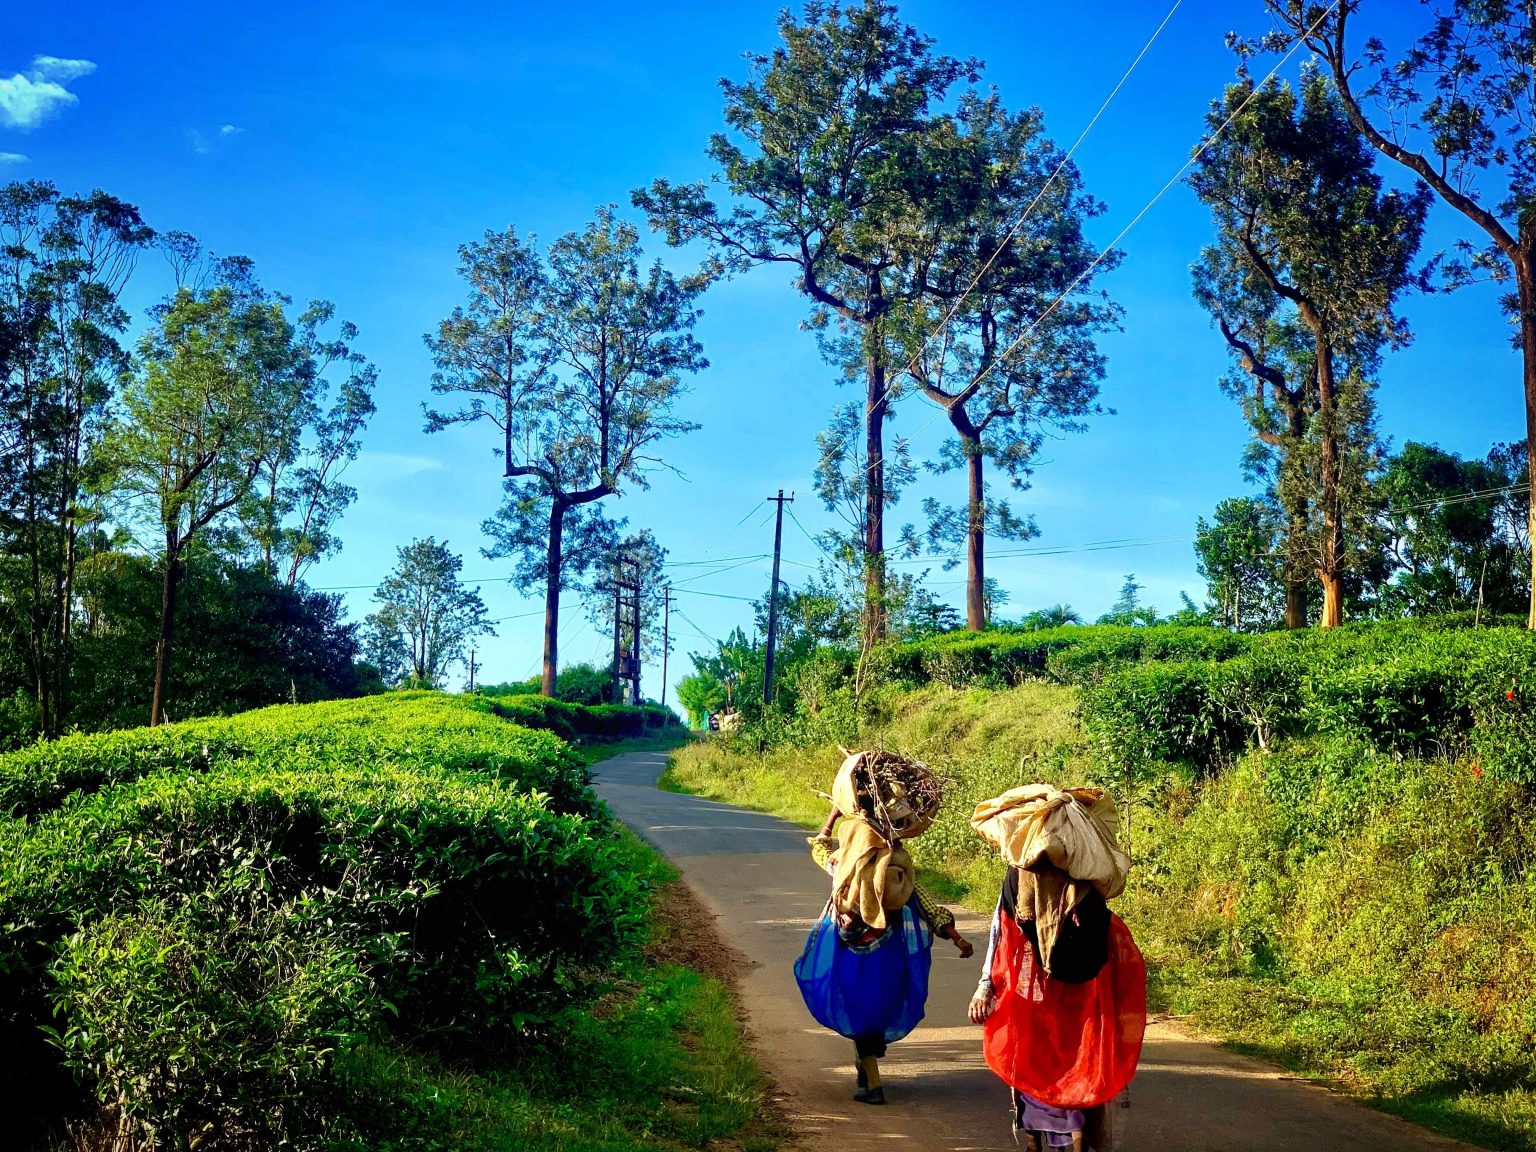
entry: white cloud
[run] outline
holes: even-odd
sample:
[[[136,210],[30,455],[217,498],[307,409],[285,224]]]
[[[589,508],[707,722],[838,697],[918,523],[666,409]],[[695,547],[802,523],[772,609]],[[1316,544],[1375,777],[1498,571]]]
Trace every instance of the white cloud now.
[[[24,154],[12,152],[0,152],[0,164],[21,164],[29,162],[29,157]]]
[[[95,71],[94,62],[37,55],[30,70],[18,73],[8,78],[0,77],[0,126],[26,131],[31,130],[65,107],[78,102],[78,97],[64,86],[70,82]]]
[[[62,58],[44,55],[39,55],[33,59],[33,73],[39,78],[60,83],[67,83],[96,71],[96,63],[87,60]]]
[[[244,133],[245,129],[233,124],[226,123],[206,131],[196,128],[185,129],[185,134],[194,152],[200,155],[210,154],[224,141]]]
[[[374,476],[393,478],[398,478],[427,472],[444,470],[445,462],[434,457],[401,453],[362,451],[352,468]]]

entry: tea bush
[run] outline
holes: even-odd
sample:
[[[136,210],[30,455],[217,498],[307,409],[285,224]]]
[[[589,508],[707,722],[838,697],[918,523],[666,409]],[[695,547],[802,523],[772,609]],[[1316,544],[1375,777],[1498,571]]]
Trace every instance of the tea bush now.
[[[362,1036],[468,1054],[498,1051],[598,993],[643,936],[651,874],[607,821],[576,758],[554,734],[521,728],[464,698],[402,692],[356,701],[281,707],[150,732],[79,737],[0,758],[0,793],[17,816],[0,821],[0,1078],[10,1113],[23,1116],[66,1107],[62,1073],[74,1073],[125,1133],[159,1131],[170,1146],[235,1149],[275,1146],[274,1132],[294,1147],[324,1128],[326,1078],[332,1054]],[[636,723],[626,709],[592,721],[598,727]]]
[[[32,817],[58,806],[68,798],[159,772],[198,773],[213,765],[251,759],[278,761],[294,750],[323,749],[333,758],[351,763],[409,763],[449,770],[486,773],[521,789],[547,793],[557,811],[591,811],[593,802],[581,764],[565,750],[559,733],[512,726],[474,699],[427,692],[401,692],[359,699],[298,706],[282,705],[225,718],[196,720],[162,727],[66,737],[0,756],[0,814]]]

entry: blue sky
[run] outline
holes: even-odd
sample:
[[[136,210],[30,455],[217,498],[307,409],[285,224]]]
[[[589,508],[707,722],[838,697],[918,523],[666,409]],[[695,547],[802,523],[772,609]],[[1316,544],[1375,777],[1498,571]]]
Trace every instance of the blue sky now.
[[[742,52],[774,46],[776,2],[619,4],[596,0],[583,5],[39,3],[13,7],[0,27],[0,179],[48,178],[68,192],[101,187],[137,204],[153,227],[191,231],[217,252],[251,256],[265,284],[298,300],[326,297],[361,328],[359,345],[380,367],[379,410],[350,479],[362,494],[340,529],[346,549],[310,575],[315,586],[344,588],[356,618],[402,542],[430,534],[450,542],[501,624],[480,652],[486,679],[524,678],[539,665],[539,603],[494,580],[511,566],[482,558],[479,526],[500,498],[491,428],[424,435],[420,413],[432,367],[420,337],[459,301],[455,247],[491,228],[516,227],[546,240],[584,225],[597,205],[616,202],[627,216],[629,190],[659,176],[688,181],[708,175],[703,144],[722,125],[718,77],[743,77]],[[1016,507],[1037,517],[1041,549],[1116,539],[1167,540],[1147,547],[996,559],[990,566],[1019,611],[1065,600],[1090,617],[1107,609],[1128,571],[1146,585],[1146,600],[1170,610],[1183,590],[1202,598],[1190,543],[1195,518],[1244,488],[1238,464],[1246,433],[1236,406],[1217,391],[1224,346],[1190,296],[1188,267],[1210,235],[1206,213],[1183,185],[1173,188],[1123,239],[1124,265],[1103,282],[1125,309],[1124,331],[1103,340],[1110,364],[1101,399],[1117,413],[1054,445]],[[712,288],[698,332],[711,363],[681,407],[703,429],[671,446],[672,473],[618,502],[613,511],[653,530],[677,562],[760,554],[772,548],[766,495],[794,490],[796,516],[812,533],[833,522],[810,493],[815,434],[851,392],[839,388],[800,324],[806,308],[781,270],[764,270]],[[1076,5],[925,0],[902,5],[902,14],[952,55],[979,55],[1008,106],[1040,105],[1051,133],[1064,147],[1077,137],[1173,2],[1105,0]],[[1177,171],[1201,136],[1204,112],[1234,71],[1223,34],[1264,28],[1260,0],[1186,0],[1075,156],[1087,188],[1109,206],[1090,234],[1111,240]],[[1406,302],[1417,340],[1385,364],[1379,398],[1381,428],[1395,443],[1417,438],[1472,456],[1523,434],[1518,365],[1490,287]],[[766,559],[681,584],[672,683],[690,669],[684,653],[748,620],[745,602],[767,587]],[[928,457],[944,427],[915,396],[900,406],[894,427]],[[605,658],[606,645],[575,607],[566,613],[561,652],[568,661]],[[957,499],[961,476],[924,477],[895,512],[916,520],[923,495]],[[785,576],[794,584],[817,554],[796,524],[785,524]],[[1461,219],[1436,206],[1426,252],[1462,235]],[[131,301],[140,313],[165,286],[150,256]],[[934,568],[929,581],[942,598],[963,605],[959,575]],[[653,250],[681,269],[687,260],[652,238]]]

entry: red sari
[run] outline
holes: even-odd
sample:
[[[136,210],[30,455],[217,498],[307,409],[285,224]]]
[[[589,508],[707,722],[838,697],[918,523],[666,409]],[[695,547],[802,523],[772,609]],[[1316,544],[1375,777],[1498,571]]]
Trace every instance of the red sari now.
[[[1111,1100],[1129,1084],[1138,1063],[1146,1021],[1146,973],[1143,959],[1122,919],[1111,914],[1107,962],[1094,979],[1077,984],[1050,979],[1039,964],[1034,949],[1012,915],[999,910],[999,937],[990,973],[997,1005],[985,1024],[984,1053],[989,1067],[1013,1088],[1041,1102],[1060,1108],[1085,1109]]]

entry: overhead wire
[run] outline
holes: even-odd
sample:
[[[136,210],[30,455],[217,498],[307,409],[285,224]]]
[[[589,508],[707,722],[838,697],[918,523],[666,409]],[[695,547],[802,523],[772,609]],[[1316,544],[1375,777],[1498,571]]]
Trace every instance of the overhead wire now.
[[[1138,223],[1204,154],[1259,94],[1265,86],[1292,57],[1305,41],[1305,36],[1297,39],[1263,79],[1253,85],[1248,95],[1200,145],[1148,202],[1098,255],[1027,329],[1022,333],[996,358],[987,365],[976,379],[983,379],[1033,333],[1077,288],[1115,248],[1130,230]],[[1340,0],[1331,0],[1305,35],[1311,36],[1338,4]]]
[[[987,364],[971,383],[978,383],[989,375],[1029,338],[1109,255],[1134,226],[1149,212],[1257,96],[1262,88],[1291,58],[1305,41],[1301,36],[1222,124],[1208,136],[1175,173],[1109,243],[1103,247],[1095,258],[1004,351]],[[936,406],[935,413],[908,438],[909,442],[950,410],[947,406]],[[1331,0],[1307,34],[1314,32],[1338,4],[1340,0]],[[864,471],[870,470],[875,466],[872,462]]]
[[[891,381],[873,407],[877,408],[892,396],[902,380],[919,361],[933,339],[946,331],[949,324],[995,261],[1028,220],[1051,186],[1072,158],[1161,34],[1183,1],[1175,0],[1172,6],[1071,147],[1063,156],[1052,173],[991,255],[950,308],[934,331],[925,336],[918,350],[901,370],[892,374]],[[865,471],[871,470],[875,465],[866,465]],[[851,432],[843,434],[844,442]]]

